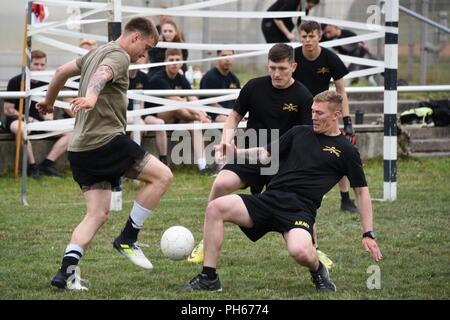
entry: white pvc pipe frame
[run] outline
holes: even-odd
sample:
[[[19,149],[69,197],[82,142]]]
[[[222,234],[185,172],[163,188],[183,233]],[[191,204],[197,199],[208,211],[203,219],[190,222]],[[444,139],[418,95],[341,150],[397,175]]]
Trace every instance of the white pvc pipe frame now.
[[[386,32],[398,35],[398,27],[374,25],[344,21],[315,17],[305,17],[303,12],[236,12],[214,11],[203,11],[185,10],[188,9],[200,9],[201,5],[196,7],[194,3],[190,8],[185,8],[181,11],[181,7],[169,9],[144,8],[138,7],[122,6],[122,12],[136,13],[148,15],[158,15],[163,14],[175,16],[204,17],[237,18],[287,17],[303,16],[303,20],[315,20],[321,23],[327,23],[336,24],[345,27],[357,28],[372,31],[376,31],[372,34],[354,37],[353,42],[359,41],[358,37],[368,36],[374,39],[382,37],[382,33]],[[52,5],[60,5],[67,6],[72,4],[80,7],[94,9],[84,14],[85,17],[94,13],[105,11],[110,9],[110,4],[87,2],[50,0],[37,1],[37,2]],[[54,27],[68,24],[67,20],[66,22],[55,22],[41,25],[38,27],[29,26],[30,35],[35,35],[35,39],[55,46],[60,46],[61,42],[36,34],[52,31],[55,33]],[[390,61],[388,68],[397,67],[396,58],[387,58],[385,64],[375,66],[373,60],[369,61],[361,61],[362,64],[374,66],[373,68],[354,74],[359,76],[377,73]],[[399,92],[436,91],[449,91],[449,86],[416,86],[412,87],[399,87]],[[398,22],[398,0],[387,0],[388,16],[397,16]],[[376,87],[360,88],[347,88],[347,92],[385,92],[384,88],[380,87]],[[241,45],[239,49],[251,51],[256,49],[263,49],[258,52],[254,52],[253,55],[265,54],[270,45],[265,45],[255,46],[248,48]],[[203,7],[211,6],[223,3],[234,2],[231,0],[213,0]],[[34,99],[41,94],[29,91],[17,95],[14,97],[27,96],[31,95]],[[187,48],[203,50],[202,45],[183,44]],[[79,48],[65,44],[65,50],[70,46],[69,50],[73,52],[82,53]],[[96,23],[106,21],[106,19],[99,19],[86,22],[78,21],[78,23]],[[179,93],[179,95],[191,94],[192,95],[203,95],[203,93],[191,91],[188,93]],[[340,45],[347,43],[345,38],[340,40],[335,40]],[[331,41],[326,46],[334,46],[338,44]],[[174,95],[173,91],[168,91],[160,95],[169,94]],[[386,191],[384,199],[391,200],[393,195],[386,197]],[[67,104],[59,103],[61,107],[67,108]],[[396,152],[396,147],[390,146],[391,151]],[[160,46],[170,46],[170,44],[161,43]],[[147,66],[131,67],[134,68],[151,67],[151,65]],[[74,36],[74,34],[66,33],[67,36]],[[178,108],[181,106],[175,104],[174,108]],[[211,45],[207,45],[209,50],[211,50]],[[136,94],[130,92],[131,97]],[[225,49],[225,44],[220,46]],[[156,91],[150,94],[156,95]],[[142,100],[147,100],[147,98],[142,98]],[[385,100],[385,104],[390,102]],[[55,120],[58,121],[67,121],[65,120]],[[68,119],[68,122],[74,119]],[[33,124],[28,126],[32,128]],[[232,45],[236,47],[240,45]],[[3,96],[0,92],[0,97]]]

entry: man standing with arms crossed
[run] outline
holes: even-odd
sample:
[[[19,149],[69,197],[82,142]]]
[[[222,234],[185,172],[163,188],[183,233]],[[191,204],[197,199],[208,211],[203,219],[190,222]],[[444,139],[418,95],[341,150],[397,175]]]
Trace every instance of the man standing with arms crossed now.
[[[126,224],[121,234],[113,242],[114,248],[127,257],[135,264],[148,270],[153,266],[143,253],[137,243],[137,236],[144,223],[170,185],[173,176],[170,169],[126,136],[127,89],[129,84],[128,69],[130,62],[135,62],[158,43],[158,33],[150,20],[140,17],[132,18],[126,25],[123,34],[115,41],[110,42],[58,68],[51,82],[45,100],[37,104],[38,109],[44,113],[52,112],[55,99],[68,78],[81,74],[79,94],[72,102],[72,110],[76,115],[75,126],[69,146],[69,158],[74,178],[82,189],[86,202],[87,212],[84,218],[74,231],[67,247],[59,270],[50,283],[54,286],[62,289],[77,290],[87,290],[76,272],[77,265],[99,228],[107,221],[110,207],[111,188],[119,185],[121,175],[146,183],[137,196]]]

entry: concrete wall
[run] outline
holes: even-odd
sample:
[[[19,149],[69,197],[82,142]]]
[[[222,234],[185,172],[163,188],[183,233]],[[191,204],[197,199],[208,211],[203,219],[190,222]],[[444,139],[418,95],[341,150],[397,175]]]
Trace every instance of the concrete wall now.
[[[357,142],[358,148],[363,159],[378,157],[382,157],[383,147],[383,127],[361,126],[355,125],[358,139]],[[15,142],[11,136],[0,135],[0,175],[8,174],[13,171],[15,158]],[[32,144],[35,157],[38,163],[43,160],[51,149],[51,148],[56,139],[51,138],[43,140],[33,141]],[[146,150],[153,154],[157,155],[155,144],[154,137],[145,137],[143,140],[142,145]],[[67,154],[65,154],[56,162],[56,166],[61,169],[70,167],[67,159]]]

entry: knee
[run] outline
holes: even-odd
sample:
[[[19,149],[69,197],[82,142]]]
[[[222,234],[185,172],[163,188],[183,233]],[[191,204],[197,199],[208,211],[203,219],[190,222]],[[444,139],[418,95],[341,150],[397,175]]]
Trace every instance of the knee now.
[[[221,201],[219,200],[212,200],[208,205],[206,211],[206,219],[213,220],[221,220],[222,218],[222,208]]]
[[[226,180],[224,179],[219,179],[216,179],[213,184],[212,191],[215,195],[220,196],[228,194],[234,190],[233,186]]]
[[[173,180],[173,174],[170,169],[169,167],[165,166],[164,169],[162,169],[158,178],[158,181],[163,189],[167,190],[172,182]]]
[[[288,252],[291,257],[295,260],[300,263],[306,263],[311,260],[313,256],[313,252],[311,249],[313,248],[307,248],[303,246],[299,245],[293,245],[288,248]]]
[[[108,221],[109,215],[109,207],[108,209],[104,208],[105,209],[100,209],[93,211],[87,213],[91,218],[95,220],[97,225],[102,225]]]

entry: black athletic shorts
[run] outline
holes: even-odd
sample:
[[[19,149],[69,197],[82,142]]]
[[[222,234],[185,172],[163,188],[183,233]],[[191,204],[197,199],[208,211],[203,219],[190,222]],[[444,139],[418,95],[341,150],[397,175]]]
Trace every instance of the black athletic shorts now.
[[[315,213],[311,212],[306,203],[307,200],[300,198],[297,194],[283,191],[273,190],[268,190],[261,194],[249,195],[239,195],[242,199],[254,224],[252,228],[240,227],[249,239],[256,241],[267,233],[272,231],[282,233],[282,234],[294,228],[300,228],[304,229],[313,235],[313,226],[315,222]]]
[[[226,164],[221,170],[228,170],[233,172],[239,176],[247,185],[243,188],[250,187],[251,193],[254,194],[261,193],[265,185],[267,185],[272,177],[273,176],[267,175],[261,175],[261,169],[263,166],[259,164]]]
[[[125,176],[132,179],[136,178],[150,158],[150,154],[148,153],[126,135],[118,135],[111,141],[102,147],[92,150],[81,152],[68,152],[68,157],[71,167],[74,179],[80,186],[84,190],[88,190],[90,186],[105,182],[109,182],[112,188],[119,186],[121,176]]]

